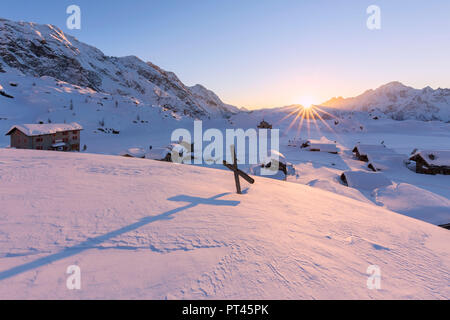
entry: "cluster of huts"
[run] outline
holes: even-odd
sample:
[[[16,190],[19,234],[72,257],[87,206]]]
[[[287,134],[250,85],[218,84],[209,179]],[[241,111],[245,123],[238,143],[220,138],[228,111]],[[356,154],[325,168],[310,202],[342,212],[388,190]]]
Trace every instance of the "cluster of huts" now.
[[[343,173],[340,178],[343,184],[352,187],[363,189],[368,186],[377,186],[377,187],[389,185],[390,181],[378,171],[384,171],[389,169],[394,170],[402,166],[406,163],[415,162],[415,172],[425,174],[439,174],[450,175],[450,151],[435,151],[427,150],[414,152],[409,158],[403,155],[397,153],[393,150],[388,148],[383,144],[377,145],[371,145],[357,144],[352,151],[356,159],[367,163],[367,166],[373,173],[361,171],[348,171]]]
[[[388,148],[383,144],[377,145],[371,145],[357,144],[353,150],[356,159],[363,161],[368,163],[368,168],[374,172],[387,170],[389,168],[396,165],[401,165],[406,162],[411,162],[415,163],[415,172],[423,174],[437,174],[450,175],[450,151],[428,150],[416,151],[408,158],[405,156],[397,153],[393,150]]]
[[[15,125],[9,129],[6,135],[11,137],[10,147],[20,149],[51,150],[56,151],[80,151],[80,145],[82,126],[75,122],[67,124],[27,124]],[[375,172],[386,170],[394,164],[404,163],[406,161],[415,162],[415,172],[425,174],[437,174],[450,175],[450,150],[423,150],[414,152],[408,159],[382,144],[378,145],[357,144],[352,151],[356,159],[366,162],[369,169]],[[140,148],[131,148],[121,153],[121,155],[126,157],[143,158],[172,162],[172,152],[177,145],[172,144],[166,147],[153,149],[147,152]],[[312,152],[325,152],[335,154],[340,153],[335,143],[324,143],[311,140],[293,140],[289,142],[289,146],[302,148]],[[272,125],[264,120],[258,126],[258,128],[267,129],[273,129]],[[280,162],[280,170],[286,173],[286,160]],[[190,146],[192,155],[194,146]],[[182,150],[180,156],[182,157]],[[270,164],[263,164],[266,166]]]
[[[182,159],[187,155],[192,161],[194,158],[194,144],[189,145],[189,144],[184,145],[181,141],[179,144],[171,144],[165,147],[155,147],[157,148],[150,147],[148,151],[138,147],[130,148],[120,153],[121,156],[131,158],[137,158],[155,160],[167,162],[179,162],[172,158],[174,154],[175,155]],[[184,154],[185,150],[189,150],[190,147],[190,154],[188,155]]]
[[[379,171],[393,170],[401,168],[406,164],[415,162],[415,172],[425,174],[439,174],[450,175],[450,151],[435,151],[427,150],[414,152],[410,157],[396,153],[394,150],[387,148],[384,144],[376,145],[369,145],[359,144],[354,147],[353,151],[355,158],[366,163],[369,170],[373,171],[372,173],[368,171],[347,171],[342,174],[340,178],[344,185],[360,189],[371,189],[380,187],[390,185],[391,181]]]

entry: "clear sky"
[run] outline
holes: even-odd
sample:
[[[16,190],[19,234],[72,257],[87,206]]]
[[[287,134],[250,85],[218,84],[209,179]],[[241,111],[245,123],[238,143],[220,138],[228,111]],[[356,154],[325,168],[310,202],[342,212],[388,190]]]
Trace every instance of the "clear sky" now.
[[[274,107],[297,103],[320,103],[334,96],[352,96],[394,80],[416,87],[450,87],[450,0],[224,0],[88,0],[44,0],[40,1],[14,0],[2,6],[0,16],[8,19],[54,24],[81,40],[102,50],[105,54],[116,56],[135,55],[176,73],[185,84],[192,85],[200,83],[214,91],[227,103],[248,107]],[[82,30],[68,30],[66,26],[66,7],[71,4],[80,5],[82,12]],[[374,4],[381,8],[381,30],[370,30],[366,27],[367,7]]]

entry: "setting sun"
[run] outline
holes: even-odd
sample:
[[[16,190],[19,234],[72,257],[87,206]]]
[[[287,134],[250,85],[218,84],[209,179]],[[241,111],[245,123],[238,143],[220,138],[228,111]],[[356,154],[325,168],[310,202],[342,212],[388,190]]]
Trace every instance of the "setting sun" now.
[[[312,107],[315,103],[316,105],[316,99],[313,98],[315,97],[309,96],[303,96],[299,98],[299,104],[301,104],[304,108],[308,109]]]

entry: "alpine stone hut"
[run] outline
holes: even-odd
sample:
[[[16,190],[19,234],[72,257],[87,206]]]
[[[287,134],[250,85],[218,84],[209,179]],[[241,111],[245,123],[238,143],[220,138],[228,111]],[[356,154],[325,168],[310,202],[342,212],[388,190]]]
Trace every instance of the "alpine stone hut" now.
[[[257,128],[262,129],[272,129],[273,127],[273,126],[264,120],[257,126]]]
[[[418,173],[435,175],[436,174],[450,175],[450,150],[441,151],[429,150],[422,150],[424,151],[419,151],[412,155],[409,160],[411,161],[415,161],[416,165],[416,172]]]

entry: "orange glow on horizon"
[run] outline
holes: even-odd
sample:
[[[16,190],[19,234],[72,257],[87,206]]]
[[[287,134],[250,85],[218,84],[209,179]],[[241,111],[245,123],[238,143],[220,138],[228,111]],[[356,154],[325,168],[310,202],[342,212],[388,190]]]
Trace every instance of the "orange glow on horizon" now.
[[[320,114],[334,118],[336,117],[317,106],[312,104],[308,107],[298,106],[292,106],[293,110],[280,120],[276,123],[278,124],[286,120],[290,120],[291,121],[286,129],[288,133],[294,126],[296,129],[296,138],[298,138],[301,132],[304,123],[306,120],[306,123],[308,138],[310,137],[311,125],[311,121],[319,133],[321,128],[318,126],[318,122],[322,123],[326,128],[332,132],[336,133],[330,125],[324,120]],[[288,118],[293,118],[292,120]]]

